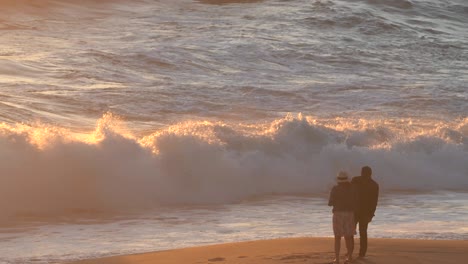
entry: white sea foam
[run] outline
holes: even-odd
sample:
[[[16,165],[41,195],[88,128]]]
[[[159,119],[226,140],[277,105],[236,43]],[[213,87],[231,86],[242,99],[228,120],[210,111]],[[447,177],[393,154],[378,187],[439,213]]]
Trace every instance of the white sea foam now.
[[[60,214],[75,210],[117,211],[151,207],[170,204],[214,204],[235,202],[258,196],[274,194],[319,194],[327,191],[333,182],[336,172],[343,169],[354,175],[359,175],[361,165],[368,165],[373,168],[375,177],[383,190],[423,190],[462,189],[468,187],[467,119],[451,126],[427,128],[405,127],[405,134],[398,133],[401,127],[381,126],[374,122],[362,120],[351,125],[349,120],[319,120],[301,116],[289,116],[264,124],[230,124],[218,122],[187,122],[173,125],[142,138],[137,138],[125,131],[124,123],[108,114],[98,122],[96,130],[90,135],[73,136],[65,130],[50,127],[2,126],[0,140],[2,157],[0,169],[0,201],[3,215],[22,213]]]

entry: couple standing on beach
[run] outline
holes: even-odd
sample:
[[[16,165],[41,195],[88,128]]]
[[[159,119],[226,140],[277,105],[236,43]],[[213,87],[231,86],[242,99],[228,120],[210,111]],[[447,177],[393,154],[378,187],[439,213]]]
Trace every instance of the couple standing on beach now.
[[[365,257],[367,250],[367,230],[369,222],[371,222],[375,212],[377,204],[379,192],[379,185],[371,178],[372,172],[370,167],[366,166],[361,169],[361,176],[354,177],[350,182],[347,172],[340,172],[337,177],[337,184],[331,190],[328,206],[333,206],[333,228],[335,239],[335,259],[333,263],[339,263],[339,257],[341,242],[341,237],[345,237],[347,252],[345,264],[351,261],[354,248],[354,237],[357,225],[359,224],[360,246],[359,257]]]

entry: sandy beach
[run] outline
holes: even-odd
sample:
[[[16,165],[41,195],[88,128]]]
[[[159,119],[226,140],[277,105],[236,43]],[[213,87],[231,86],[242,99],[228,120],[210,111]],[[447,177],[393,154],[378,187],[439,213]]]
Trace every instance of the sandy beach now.
[[[206,264],[210,263],[237,264],[265,264],[288,263],[310,263],[319,264],[332,263],[333,255],[333,238],[290,238],[281,239],[232,243],[204,246],[132,255],[111,257],[99,259],[78,261],[69,264],[125,264],[129,263],[142,264],[156,263],[161,264]],[[468,258],[468,241],[458,241],[391,239],[371,239],[367,258],[361,259],[355,259],[352,263],[373,264],[413,264],[418,263],[431,264],[442,263],[447,264],[454,263],[465,263]],[[345,253],[342,248],[342,256]]]

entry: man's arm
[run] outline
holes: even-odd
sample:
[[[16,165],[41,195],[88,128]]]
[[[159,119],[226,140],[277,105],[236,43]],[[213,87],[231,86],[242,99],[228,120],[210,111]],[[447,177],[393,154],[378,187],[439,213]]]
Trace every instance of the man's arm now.
[[[374,193],[373,192],[372,203],[373,201],[372,206],[372,218],[375,214],[376,208],[378,203],[379,191],[379,186],[376,182],[376,187]]]
[[[356,185],[352,185],[352,198],[353,210],[356,215],[358,213],[359,205],[359,196],[358,190]]]

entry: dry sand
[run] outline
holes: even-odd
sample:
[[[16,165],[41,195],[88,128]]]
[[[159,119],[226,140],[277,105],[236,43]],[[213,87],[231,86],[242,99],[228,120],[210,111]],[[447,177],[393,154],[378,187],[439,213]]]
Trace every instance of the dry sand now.
[[[334,257],[332,238],[292,238],[288,239],[281,239],[245,242],[223,244],[180,249],[133,255],[112,257],[92,260],[73,262],[73,264],[126,264],[130,263],[141,264],[263,264],[290,263],[313,263],[320,264],[331,263]],[[413,240],[399,239],[369,239],[368,257],[361,259],[356,259],[352,263],[369,264],[463,264],[468,263],[468,241]],[[342,241],[342,256],[345,252],[343,240]],[[359,242],[356,238],[357,250]]]

